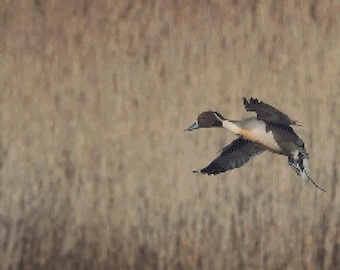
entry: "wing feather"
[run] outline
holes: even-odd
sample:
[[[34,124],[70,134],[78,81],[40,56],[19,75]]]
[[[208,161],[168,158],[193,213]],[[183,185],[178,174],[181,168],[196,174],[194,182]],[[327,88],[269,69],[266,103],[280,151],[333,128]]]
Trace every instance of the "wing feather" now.
[[[199,171],[194,171],[196,172],[209,175],[214,174],[214,175],[243,166],[246,163],[253,157],[265,151],[265,149],[250,141],[242,138],[238,138],[230,144],[222,149],[220,156],[213,160],[208,166],[204,168]]]
[[[272,106],[251,97],[249,101],[244,97],[243,96],[243,101],[245,109],[248,111],[255,111],[257,114],[257,118],[258,120],[262,120],[266,122],[277,124],[288,125],[286,126],[295,125],[300,125],[298,122],[291,119],[285,114]]]

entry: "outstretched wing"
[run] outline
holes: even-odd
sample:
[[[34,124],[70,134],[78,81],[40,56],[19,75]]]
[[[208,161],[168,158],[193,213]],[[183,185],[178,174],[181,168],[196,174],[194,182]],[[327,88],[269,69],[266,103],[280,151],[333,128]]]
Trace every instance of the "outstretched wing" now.
[[[230,144],[222,149],[222,153],[206,167],[198,171],[194,171],[194,172],[211,175],[212,174],[216,175],[217,174],[243,166],[246,163],[253,157],[258,154],[259,154],[266,150],[262,148],[256,144],[250,141],[246,140],[242,138],[238,138]]]
[[[243,97],[244,106],[247,111],[255,111],[257,114],[257,119],[276,124],[281,124],[289,126],[290,125],[300,125],[298,122],[291,119],[285,114],[278,110],[272,106],[251,97],[249,101],[249,103],[245,97]]]

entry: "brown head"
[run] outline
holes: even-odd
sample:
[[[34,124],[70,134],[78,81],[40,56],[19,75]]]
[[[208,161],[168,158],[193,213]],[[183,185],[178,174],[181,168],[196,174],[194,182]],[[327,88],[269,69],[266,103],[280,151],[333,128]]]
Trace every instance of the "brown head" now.
[[[187,131],[191,131],[195,129],[202,128],[218,127],[222,127],[223,125],[222,121],[226,119],[220,114],[220,113],[212,111],[205,111],[207,112],[202,112],[198,117],[194,124],[184,130]]]

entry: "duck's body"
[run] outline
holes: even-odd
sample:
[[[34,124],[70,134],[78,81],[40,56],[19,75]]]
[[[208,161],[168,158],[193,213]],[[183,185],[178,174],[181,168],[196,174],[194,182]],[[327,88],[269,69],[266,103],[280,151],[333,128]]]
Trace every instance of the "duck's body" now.
[[[312,180],[309,175],[308,154],[301,139],[290,126],[299,124],[295,121],[291,120],[288,116],[271,106],[256,99],[251,98],[249,102],[244,98],[244,104],[247,111],[255,111],[258,116],[238,121],[232,121],[224,118],[221,114],[211,111],[204,112],[199,115],[197,121],[187,129],[188,131],[200,128],[221,127],[228,129],[239,137],[230,144],[222,149],[222,154],[209,164],[209,165],[198,172],[205,174],[217,174],[240,167],[250,160],[250,158],[267,150],[279,154],[284,155],[288,157],[288,163],[296,172],[300,176],[311,181],[319,188]]]
[[[298,150],[298,146],[300,146],[304,143],[302,141],[294,131],[291,127],[268,123],[254,117],[238,121],[232,121],[231,124],[237,127],[235,134],[247,140],[249,140],[259,144],[265,149],[271,151],[275,153],[284,155],[288,156],[294,151]],[[223,120],[223,127],[229,129],[230,125],[230,120]]]
[[[286,135],[291,137],[295,139],[293,134],[291,134],[275,126],[270,126],[263,121],[260,121],[255,118],[251,118],[240,121],[234,121],[224,120],[222,126],[230,130],[232,129],[233,133],[247,140],[249,140],[262,146],[263,148],[279,154],[283,154],[287,152],[284,148],[280,146],[280,141],[275,140],[275,134],[282,132],[287,133]]]

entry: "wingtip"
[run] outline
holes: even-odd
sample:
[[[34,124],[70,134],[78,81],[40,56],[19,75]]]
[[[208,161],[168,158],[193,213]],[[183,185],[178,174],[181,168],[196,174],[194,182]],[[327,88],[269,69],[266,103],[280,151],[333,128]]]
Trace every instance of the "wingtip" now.
[[[249,101],[244,97],[243,98],[243,103],[245,108],[247,109],[249,105]]]
[[[247,111],[252,111],[254,110],[254,106],[256,106],[260,104],[261,102],[256,98],[250,97],[250,98],[248,101],[244,96],[243,98],[243,102],[245,107]]]

